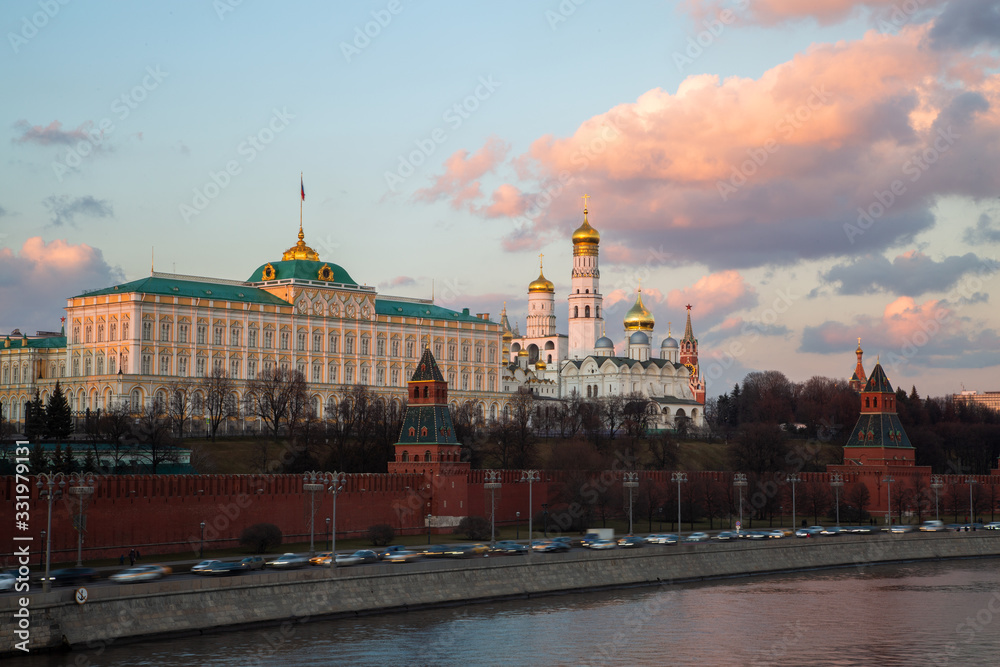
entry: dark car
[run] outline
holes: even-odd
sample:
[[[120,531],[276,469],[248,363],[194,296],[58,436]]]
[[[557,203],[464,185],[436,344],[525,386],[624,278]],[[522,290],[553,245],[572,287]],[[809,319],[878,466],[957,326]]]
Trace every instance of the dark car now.
[[[427,557],[436,558],[447,557],[447,553],[450,549],[450,547],[445,545],[432,545],[424,548],[424,555]]]
[[[375,550],[380,560],[383,560],[387,558],[392,554],[396,552],[405,551],[409,550],[405,545],[393,545],[380,548]]]
[[[92,568],[82,567],[72,567],[51,571],[49,575],[49,580],[51,584],[59,586],[64,585],[76,585],[95,581],[99,578],[97,571]],[[39,581],[45,582],[45,577],[43,573]]]
[[[336,567],[343,567],[368,563],[373,563],[378,561],[378,556],[373,550],[358,550],[349,555],[345,554],[338,554],[335,559]]]
[[[628,535],[618,539],[618,546],[624,548],[634,548],[644,546],[645,542],[644,538],[632,535]]]
[[[570,550],[570,545],[564,542],[551,541],[541,544],[537,544],[533,546],[533,549],[538,552],[547,553],[566,552]]]
[[[490,549],[490,553],[506,555],[525,555],[529,550],[526,545],[513,541],[499,541]]]
[[[242,573],[247,571],[243,566],[241,561],[220,561],[210,566],[207,570],[204,570],[205,573],[215,576],[224,575],[233,575]]]

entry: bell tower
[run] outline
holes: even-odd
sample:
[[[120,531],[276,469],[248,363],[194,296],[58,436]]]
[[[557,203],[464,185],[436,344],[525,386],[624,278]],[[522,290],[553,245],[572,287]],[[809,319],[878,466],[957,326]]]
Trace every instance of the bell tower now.
[[[568,315],[569,327],[569,357],[573,359],[581,359],[594,353],[596,340],[601,336],[604,322],[601,311],[602,305],[602,297],[599,291],[599,253],[600,233],[589,224],[587,202],[589,195],[584,195],[584,222],[573,234],[573,267],[571,277],[571,289],[568,298],[569,311]]]

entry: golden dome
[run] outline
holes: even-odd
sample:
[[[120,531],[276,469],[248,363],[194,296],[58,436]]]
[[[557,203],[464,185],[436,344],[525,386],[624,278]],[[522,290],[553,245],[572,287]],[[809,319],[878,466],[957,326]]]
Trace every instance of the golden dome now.
[[[521,357],[521,356],[526,357],[528,356],[528,352],[526,349],[522,349],[518,351],[518,356]]]
[[[547,366],[546,362],[540,359],[536,362],[535,366],[536,370],[544,370],[548,367]]]
[[[536,293],[541,292],[554,293],[554,284],[545,278],[543,273],[541,259],[543,255],[539,255],[540,259],[540,273],[538,278],[529,284],[528,289],[528,293]]]
[[[590,225],[588,219],[588,211],[586,207],[584,210],[584,223],[572,234],[572,241],[574,245],[583,244],[599,244],[600,240],[600,233]]]
[[[655,323],[655,319],[651,312],[644,307],[641,297],[641,288],[637,293],[637,299],[635,303],[626,314],[624,321],[624,327],[626,331],[652,331]]]
[[[302,260],[319,261],[319,256],[317,252],[304,243],[304,234],[300,223],[300,229],[298,235],[298,242],[293,246],[284,252],[282,257],[282,261],[297,260]]]

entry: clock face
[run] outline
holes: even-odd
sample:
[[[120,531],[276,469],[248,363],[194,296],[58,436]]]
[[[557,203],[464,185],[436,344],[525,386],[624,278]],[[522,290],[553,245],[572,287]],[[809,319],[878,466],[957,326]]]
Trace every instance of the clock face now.
[[[689,363],[685,363],[684,365],[689,371],[689,373],[693,374],[695,370],[695,368],[693,364]]]

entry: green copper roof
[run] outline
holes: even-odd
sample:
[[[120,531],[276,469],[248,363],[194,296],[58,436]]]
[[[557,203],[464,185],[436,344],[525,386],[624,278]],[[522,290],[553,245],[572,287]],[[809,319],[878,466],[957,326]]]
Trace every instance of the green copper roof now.
[[[148,277],[119,285],[79,295],[74,298],[79,298],[120,293],[139,293],[233,301],[288,306],[288,302],[258,288],[240,285],[232,285],[172,278]]]
[[[45,349],[52,349],[65,348],[67,343],[67,336],[51,336],[39,338],[31,338],[25,339],[19,336],[14,338],[9,337],[5,338],[11,342],[9,348],[4,347],[5,342],[0,342],[0,349],[36,348]]]
[[[449,409],[444,405],[411,405],[407,407],[398,442],[402,444],[458,444],[456,439]],[[427,428],[426,434],[422,431]]]
[[[464,308],[462,313],[428,303],[417,303],[406,301],[397,301],[390,298],[376,298],[376,313],[379,315],[401,317],[422,317],[466,322],[493,323],[472,315]]]
[[[434,357],[429,348],[426,347],[411,381],[431,381],[444,382],[444,378],[438,366]]]
[[[862,413],[845,446],[850,447],[876,447],[899,448],[913,448],[898,417],[895,413]]]
[[[289,260],[269,262],[275,273],[274,277],[267,280],[285,280],[289,279],[319,281],[352,285],[358,285],[344,268],[336,264],[321,261],[303,260]],[[265,281],[264,272],[267,263],[258,267],[246,281],[250,283],[256,283]],[[324,267],[328,267],[332,272],[331,278],[325,280],[320,277],[320,272]]]
[[[880,364],[876,364],[863,391],[870,392],[893,393],[894,391],[885,373]]]

